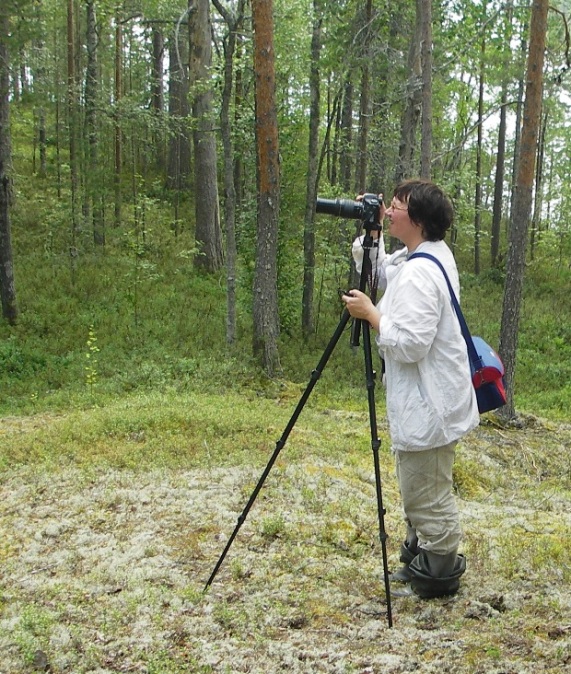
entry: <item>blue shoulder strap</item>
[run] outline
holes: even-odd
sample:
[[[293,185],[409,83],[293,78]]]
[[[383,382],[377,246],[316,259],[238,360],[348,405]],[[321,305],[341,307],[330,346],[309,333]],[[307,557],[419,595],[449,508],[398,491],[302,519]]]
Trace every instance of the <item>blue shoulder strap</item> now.
[[[427,253],[419,252],[409,255],[408,260],[415,258],[424,258],[432,260],[441,270],[448,286],[451,297],[452,303],[458,318],[463,336],[466,343],[471,364],[475,370],[481,369],[482,365],[481,359],[478,355],[473,343],[472,337],[464,317],[448,276],[441,262],[435,257]]]

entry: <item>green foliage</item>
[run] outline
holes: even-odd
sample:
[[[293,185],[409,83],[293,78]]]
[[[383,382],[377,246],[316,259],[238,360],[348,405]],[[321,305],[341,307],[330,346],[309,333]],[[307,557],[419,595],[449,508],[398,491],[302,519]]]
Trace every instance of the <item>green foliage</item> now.
[[[253,385],[273,396],[276,386],[268,386],[250,358],[250,288],[252,268],[242,262],[238,278],[238,342],[229,348],[225,341],[226,300],[224,278],[202,277],[192,268],[193,240],[185,231],[177,237],[158,218],[144,231],[127,226],[109,233],[105,254],[94,251],[80,254],[73,272],[65,255],[65,228],[64,211],[52,210],[49,200],[40,203],[31,199],[19,206],[14,219],[17,289],[21,314],[17,326],[0,325],[0,409],[6,413],[64,407],[70,404],[91,404],[125,392],[177,390],[181,392],[231,390]],[[536,258],[527,271],[516,376],[516,399],[524,410],[562,416],[571,401],[569,359],[569,307],[567,301],[571,275],[551,253],[552,238],[540,239]],[[300,335],[301,259],[295,249],[297,236],[301,237],[301,219],[294,216],[284,225],[280,259],[280,308],[282,315],[281,361],[284,379],[306,384],[342,314],[335,289],[345,286],[349,268],[347,253],[354,225],[323,217],[316,221],[317,270],[315,298],[317,333],[305,344]],[[478,276],[461,270],[462,302],[470,329],[497,346],[501,319],[503,269],[492,269]],[[349,348],[349,330],[331,355],[315,394],[334,397],[350,389],[361,403],[365,378],[362,352]],[[459,257],[459,269],[470,269],[470,260],[462,252]],[[148,207],[160,214],[161,208],[156,202]],[[383,400],[383,388],[377,386],[377,399]],[[381,367],[375,353],[375,367]]]
[[[23,608],[20,620],[16,631],[14,635],[14,640],[21,652],[24,661],[30,666],[34,664],[34,658],[36,653],[46,647],[49,642],[49,635],[55,623],[55,616],[48,610],[40,606],[31,604]]]

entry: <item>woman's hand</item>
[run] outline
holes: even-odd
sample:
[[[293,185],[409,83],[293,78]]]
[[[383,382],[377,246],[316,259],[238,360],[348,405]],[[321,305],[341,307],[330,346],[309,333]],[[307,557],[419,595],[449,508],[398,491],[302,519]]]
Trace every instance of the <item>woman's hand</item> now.
[[[378,331],[381,315],[379,311],[368,296],[359,290],[353,289],[346,294],[342,295],[342,299],[345,304],[347,309],[352,317],[368,321],[373,329]]]

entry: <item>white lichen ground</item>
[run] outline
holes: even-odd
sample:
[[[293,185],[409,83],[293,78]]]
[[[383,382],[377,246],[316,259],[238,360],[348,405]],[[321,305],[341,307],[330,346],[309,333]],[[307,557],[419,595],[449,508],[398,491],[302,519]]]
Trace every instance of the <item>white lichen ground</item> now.
[[[259,478],[259,468],[88,472],[69,469],[55,473],[18,466],[0,476],[0,674],[43,671],[59,673],[145,672],[159,674],[206,672],[376,673],[525,674],[571,672],[570,509],[570,428],[537,425],[519,430],[484,425],[465,440],[459,454],[459,501],[466,535],[463,548],[469,564],[458,596],[426,602],[413,597],[392,598],[393,627],[389,629],[373,472],[349,456],[341,463],[308,456],[289,462],[286,450],[269,476],[207,594],[203,589]],[[396,567],[403,526],[388,455],[383,460],[389,566]]]

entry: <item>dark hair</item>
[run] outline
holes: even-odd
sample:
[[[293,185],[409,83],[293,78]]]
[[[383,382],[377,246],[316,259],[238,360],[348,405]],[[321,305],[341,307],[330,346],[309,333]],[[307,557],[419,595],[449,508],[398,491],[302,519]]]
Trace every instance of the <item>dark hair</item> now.
[[[436,241],[444,239],[447,230],[451,227],[454,217],[454,211],[450,200],[441,188],[428,180],[418,179],[411,179],[401,183],[395,188],[394,195],[399,201],[407,204],[409,217],[412,221],[423,229],[425,239],[429,241]]]

